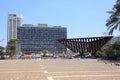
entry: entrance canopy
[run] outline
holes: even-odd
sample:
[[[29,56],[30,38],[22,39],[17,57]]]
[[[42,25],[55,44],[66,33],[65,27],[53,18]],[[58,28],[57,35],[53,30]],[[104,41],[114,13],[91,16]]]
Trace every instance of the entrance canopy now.
[[[66,39],[59,39],[58,41],[65,46],[74,52],[76,53],[80,52],[79,53],[89,52],[93,54],[94,56],[94,53],[107,43],[112,37],[113,36],[107,36],[103,37],[95,37],[81,38]]]

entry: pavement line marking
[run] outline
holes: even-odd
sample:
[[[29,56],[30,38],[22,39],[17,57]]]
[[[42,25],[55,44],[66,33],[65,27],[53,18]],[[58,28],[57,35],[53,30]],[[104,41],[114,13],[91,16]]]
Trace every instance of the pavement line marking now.
[[[49,73],[46,71],[44,71],[44,73]]]
[[[20,73],[25,72],[23,73],[35,72],[45,72],[43,71],[7,71],[5,72],[0,72],[1,73]]]
[[[118,71],[68,71],[70,72],[66,71],[68,72],[48,72],[51,73],[90,73],[103,72],[120,72]]]
[[[19,71],[20,70],[21,72],[20,68],[15,68],[17,69],[0,69],[0,71]],[[39,69],[39,67],[37,68],[22,68],[22,72],[24,70],[28,70]]]
[[[120,74],[115,74],[117,75],[113,74],[115,75],[110,74],[112,75],[72,75],[60,76],[51,76],[54,78],[62,78],[75,77],[106,77],[104,76],[111,77],[118,77],[119,76],[120,78]]]
[[[40,65],[38,66],[42,66],[44,65]]]
[[[45,69],[43,66],[41,69]]]
[[[51,77],[47,77],[48,80],[55,80]]]

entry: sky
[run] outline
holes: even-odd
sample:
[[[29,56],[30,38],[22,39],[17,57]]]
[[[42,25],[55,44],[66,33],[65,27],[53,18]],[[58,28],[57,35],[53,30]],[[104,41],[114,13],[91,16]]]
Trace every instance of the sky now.
[[[40,23],[41,24],[56,25],[60,26],[59,25],[67,28],[67,38],[76,38],[89,37],[93,37],[106,36],[107,34],[105,33],[107,28],[105,25],[106,24],[106,20],[109,18],[110,14],[107,13],[107,11],[111,11],[116,0],[0,0],[0,45],[2,46],[6,46],[7,42],[7,21],[8,13],[19,13],[23,15],[23,24],[33,24],[35,25]],[[119,36],[120,32],[116,31],[115,31],[113,35],[114,36]]]

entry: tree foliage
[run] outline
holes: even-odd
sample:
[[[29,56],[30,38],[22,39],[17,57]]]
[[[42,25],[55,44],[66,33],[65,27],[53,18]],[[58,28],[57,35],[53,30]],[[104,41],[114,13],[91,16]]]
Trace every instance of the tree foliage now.
[[[115,30],[119,29],[120,32],[120,0],[117,0],[114,6],[113,7],[112,11],[108,11],[109,14],[111,14],[109,18],[106,22],[106,26],[108,27],[107,30],[109,30],[109,35],[112,35],[114,30]]]
[[[11,55],[14,54],[15,54],[16,48],[16,42],[20,41],[17,39],[12,39],[8,42],[6,52]]]
[[[0,55],[1,59],[5,59],[4,56],[4,50],[5,48],[1,46],[0,47]]]
[[[111,46],[113,50],[118,51],[120,51],[120,40],[118,40]]]
[[[117,55],[120,55],[120,40],[118,40],[113,44],[112,44],[107,48],[102,49],[102,51],[97,51],[97,55],[98,53],[99,57],[103,57],[105,55],[106,55],[106,58],[109,59],[117,59],[119,56],[120,58],[120,56]],[[104,54],[104,55],[103,55],[103,54]]]
[[[4,47],[0,46],[0,54],[3,54],[4,52],[3,53]]]
[[[45,55],[49,52],[47,51],[49,50],[45,49],[41,52],[43,52],[43,56],[47,56]]]

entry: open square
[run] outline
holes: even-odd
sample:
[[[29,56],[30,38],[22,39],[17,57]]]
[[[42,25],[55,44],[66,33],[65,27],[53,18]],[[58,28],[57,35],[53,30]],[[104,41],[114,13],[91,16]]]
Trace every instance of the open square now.
[[[1,60],[0,63],[0,80],[119,80],[120,78],[120,68],[119,66],[111,65],[111,63],[109,62],[105,63],[107,62],[99,61],[98,63],[97,59],[44,59],[40,60]]]

